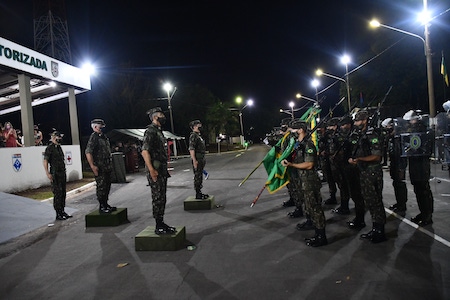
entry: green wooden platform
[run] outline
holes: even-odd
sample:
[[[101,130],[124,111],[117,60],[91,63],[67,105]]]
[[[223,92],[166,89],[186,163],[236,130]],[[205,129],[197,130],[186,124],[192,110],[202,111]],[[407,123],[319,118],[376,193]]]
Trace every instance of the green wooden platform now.
[[[185,211],[192,210],[210,210],[214,207],[215,203],[214,200],[214,196],[210,195],[208,199],[200,200],[202,199],[195,199],[195,196],[189,196],[184,202],[184,209]]]
[[[155,226],[148,226],[135,237],[135,251],[174,251],[182,249],[186,246],[186,234],[185,227],[176,227],[177,232],[171,235],[170,234],[164,235],[158,235],[154,233],[155,229]]]
[[[100,214],[98,210],[93,211],[85,216],[86,227],[100,227],[117,226],[125,223],[129,223],[127,216],[127,208],[117,208],[117,210],[112,212],[108,214]]]

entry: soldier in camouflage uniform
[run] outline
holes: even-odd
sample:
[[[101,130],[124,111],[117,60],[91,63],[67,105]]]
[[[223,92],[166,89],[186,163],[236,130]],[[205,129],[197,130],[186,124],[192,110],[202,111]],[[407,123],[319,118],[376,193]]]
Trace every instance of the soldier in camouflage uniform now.
[[[348,162],[344,160],[343,149],[343,145],[345,138],[338,129],[340,119],[336,117],[331,119],[327,123],[327,129],[330,133],[328,143],[328,149],[330,165],[332,176],[340,190],[340,207],[332,210],[335,213],[343,215],[347,215],[350,213],[349,208],[349,200],[350,196],[347,182],[347,178],[344,173],[345,164],[348,164]]]
[[[189,138],[189,150],[192,162],[194,175],[194,188],[196,192],[195,199],[208,199],[210,195],[203,194],[201,190],[203,186],[202,184],[203,178],[203,172],[206,162],[205,156],[206,150],[205,142],[201,136],[201,130],[202,124],[200,120],[195,120],[188,123],[192,131]]]
[[[298,140],[293,155],[293,162],[290,162],[286,159],[282,161],[282,166],[295,168],[299,176],[295,178],[295,184],[300,188],[300,192],[303,194],[307,215],[311,218],[304,223],[297,225],[297,229],[303,230],[315,228],[315,236],[305,239],[307,245],[314,247],[322,246],[327,244],[327,239],[325,233],[325,218],[322,206],[322,200],[320,191],[321,183],[316,170],[317,164],[317,151],[314,145],[310,139],[306,140],[307,132],[307,123],[301,120],[294,120],[290,126],[298,133]]]
[[[167,181],[170,176],[167,169],[168,154],[167,143],[162,131],[161,126],[165,124],[166,118],[160,107],[156,107],[147,112],[152,123],[148,125],[144,134],[142,149],[141,153],[145,163],[147,173],[147,177],[151,190],[152,200],[153,216],[156,222],[155,234],[172,234],[176,232],[175,228],[164,223],[164,218],[166,202]]]
[[[395,136],[393,128],[394,123],[392,118],[387,118],[381,124],[384,129],[385,133],[385,137],[387,141],[387,152],[389,157],[390,163],[389,170],[390,168],[390,175],[393,181],[392,184],[393,185],[396,203],[388,207],[395,212],[403,216],[405,215],[407,198],[407,187],[405,179],[407,164],[407,157],[401,157],[402,152],[401,145],[400,136]]]
[[[366,225],[364,221],[365,209],[364,201],[361,193],[360,176],[357,165],[348,163],[348,159],[352,157],[358,140],[358,136],[352,129],[353,120],[348,116],[341,118],[339,123],[341,136],[344,137],[342,148],[344,164],[343,168],[344,172],[345,181],[347,184],[350,196],[355,204],[355,218],[347,222],[349,228],[358,230],[364,228]],[[348,210],[348,202],[344,203],[341,199],[341,208],[344,204]]]
[[[330,160],[330,155],[328,150],[329,146],[328,144],[331,132],[327,128],[326,124],[324,123],[320,125],[318,130],[320,137],[318,143],[319,158],[322,171],[323,171],[323,175],[328,185],[330,196],[330,198],[326,199],[324,203],[327,204],[337,204],[336,196],[337,190],[336,183],[332,175]]]
[[[65,220],[73,216],[67,214],[64,210],[66,197],[66,176],[65,157],[60,144],[63,134],[55,130],[51,135],[51,143],[46,148],[44,154],[44,160],[43,164],[47,176],[51,182],[52,190],[54,195],[53,200],[53,206],[56,212],[56,220]],[[50,165],[50,171],[49,168],[49,163]]]
[[[96,183],[96,193],[99,204],[99,213],[110,213],[118,209],[109,205],[108,203],[111,184],[112,160],[110,143],[108,138],[102,131],[106,125],[103,119],[95,119],[91,121],[91,127],[93,130],[86,147],[85,154],[90,167],[94,174]]]
[[[283,207],[287,207],[294,206],[296,207],[294,211],[289,212],[288,215],[291,218],[299,218],[303,216],[303,199],[301,193],[299,193],[297,186],[292,182],[296,181],[295,177],[299,177],[296,172],[290,172],[290,181],[287,185],[288,193],[290,197],[288,201],[283,201]],[[290,126],[291,118],[286,118],[281,121],[281,130],[283,134],[281,146],[279,150],[280,154],[284,152],[290,143],[290,139],[297,139],[297,134],[293,132]]]
[[[354,124],[359,133],[358,139],[354,151],[353,156],[347,161],[351,164],[357,165],[359,170],[362,196],[365,202],[365,206],[369,208],[373,223],[373,227],[371,231],[360,236],[363,239],[367,239],[374,243],[384,242],[386,239],[384,228],[386,221],[386,217],[382,200],[383,178],[382,168],[380,163],[382,154],[381,144],[378,135],[374,129],[368,126],[368,111],[360,111],[355,115]]]

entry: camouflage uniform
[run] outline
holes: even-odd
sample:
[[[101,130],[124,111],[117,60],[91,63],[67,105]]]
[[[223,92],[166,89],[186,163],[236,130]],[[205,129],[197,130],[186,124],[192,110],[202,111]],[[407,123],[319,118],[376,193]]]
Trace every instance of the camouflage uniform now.
[[[374,223],[384,225],[386,222],[386,217],[382,200],[383,178],[382,168],[379,161],[365,162],[358,160],[358,167],[360,175],[361,192],[366,206],[369,210]],[[371,155],[376,155],[381,157],[382,153],[381,144],[378,135],[373,128],[368,128],[368,129],[360,133],[357,141],[356,152],[353,157],[355,158],[364,157]]]
[[[320,192],[321,184],[315,167],[310,170],[296,169],[297,177],[294,182],[303,196],[303,198],[305,205],[305,210],[310,217],[314,226],[318,229],[325,229],[325,218],[322,206],[322,200]],[[293,159],[293,163],[312,162],[317,166],[317,151],[312,141],[308,141],[305,143],[300,143],[294,151]]]
[[[150,176],[149,170],[147,170],[147,178],[151,189],[153,212],[153,217],[157,220],[162,220],[164,216],[166,203],[167,181],[170,176],[167,169],[168,154],[167,143],[160,127],[157,126],[152,123],[147,128],[144,134],[142,150],[146,150],[150,153],[151,159],[151,163],[158,173],[157,181],[155,183]]]
[[[332,176],[340,191],[340,206],[342,209],[349,210],[349,198],[350,198],[348,185],[346,176],[344,172],[345,168],[345,164],[348,164],[348,161],[344,161],[343,149],[342,149],[345,137],[338,132],[336,132],[330,136],[328,143],[329,162]]]
[[[61,147],[59,144],[52,143],[46,147],[44,154],[44,159],[47,160],[50,165],[50,173],[52,176],[52,191],[54,195],[53,202],[53,206],[58,215],[62,215],[64,212],[66,196],[66,174],[65,157]]]
[[[321,166],[323,173],[329,187],[330,199],[326,199],[330,202],[336,201],[335,196],[337,189],[336,183],[334,179],[332,174],[330,160],[330,156],[328,150],[329,146],[328,144],[330,132],[326,131],[320,138],[318,142],[318,146],[319,150]]]
[[[294,181],[299,180],[297,172],[294,171],[289,174],[291,178],[289,183],[287,185],[288,192],[290,199],[288,200],[292,200],[296,207],[296,211],[291,212],[290,211],[289,216],[294,217],[298,217],[303,215],[303,208],[302,206],[304,202],[303,196],[300,192],[297,186],[294,182]],[[294,133],[289,132],[289,134],[284,136],[284,139],[281,145],[280,152],[281,154],[285,151],[288,146],[290,142],[290,139],[294,139],[295,137]]]
[[[201,190],[203,186],[202,184],[203,178],[203,171],[206,164],[205,154],[206,150],[205,142],[199,133],[193,131],[190,135],[189,140],[189,150],[195,150],[195,157],[198,163],[197,165],[197,169],[193,168],[194,176],[194,187],[197,194],[201,194]]]
[[[86,147],[85,154],[90,153],[93,157],[94,163],[98,168],[98,176],[95,177],[96,185],[97,185],[96,190],[97,199],[101,205],[106,206],[108,201],[111,184],[112,160],[111,152],[110,147],[110,143],[108,138],[105,134],[101,133],[93,132],[90,137]]]

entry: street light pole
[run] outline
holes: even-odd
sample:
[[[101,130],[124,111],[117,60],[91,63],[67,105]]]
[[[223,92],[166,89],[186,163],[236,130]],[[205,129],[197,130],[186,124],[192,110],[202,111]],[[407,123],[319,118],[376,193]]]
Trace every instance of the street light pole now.
[[[239,116],[241,132],[241,145],[244,145],[244,141],[245,139],[244,135],[243,120],[243,110],[248,106],[252,106],[253,104],[253,100],[249,99],[244,106],[240,109],[239,110]],[[242,102],[242,98],[241,97],[237,97],[236,99],[236,103],[240,104]]]
[[[429,109],[429,114],[431,119],[434,125],[434,120],[436,113],[435,106],[434,87],[432,71],[432,57],[430,45],[429,31],[428,26],[429,28],[428,20],[425,21],[424,28],[424,32],[425,38],[413,33],[383,24],[382,24],[376,20],[372,20],[369,24],[373,27],[382,27],[408,35],[415,37],[419,39],[423,42],[424,47],[424,51],[426,59],[427,73],[427,78]],[[427,0],[424,0],[424,12],[427,12]]]
[[[172,86],[170,83],[166,83],[163,85],[163,89],[167,92],[168,106],[170,116],[171,124],[171,131],[174,135],[174,126],[172,108],[171,103],[171,99],[173,95],[173,94],[171,95],[170,93],[173,87]]]
[[[291,119],[294,120],[294,102],[292,101],[288,103],[290,104],[289,105],[291,109]]]
[[[348,110],[350,110],[351,106],[350,89],[349,81],[348,66],[349,61],[350,63],[350,58],[348,55],[344,55],[341,59],[342,63],[344,63],[346,68],[345,81],[346,82],[348,106]]]

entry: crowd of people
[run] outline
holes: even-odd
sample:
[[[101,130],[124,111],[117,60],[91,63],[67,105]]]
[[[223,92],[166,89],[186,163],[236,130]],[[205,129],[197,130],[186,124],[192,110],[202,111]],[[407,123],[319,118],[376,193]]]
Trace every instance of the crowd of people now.
[[[335,117],[321,123],[317,128],[318,136],[317,148],[312,142],[311,136],[308,132],[308,124],[300,120],[284,119],[281,124],[282,147],[279,151],[283,153],[290,139],[296,139],[296,147],[287,160],[281,161],[282,165],[287,167],[290,175],[290,181],[288,185],[289,200],[282,203],[284,207],[296,207],[287,215],[292,218],[306,216],[306,221],[297,225],[297,230],[315,230],[315,235],[305,240],[307,245],[315,247],[327,245],[323,207],[327,205],[337,205],[331,212],[341,215],[350,215],[349,203],[351,198],[354,203],[354,216],[346,223],[349,229],[360,230],[366,227],[365,218],[366,210],[370,212],[372,223],[372,230],[359,236],[376,244],[386,240],[385,230],[386,216],[382,197],[383,185],[382,157],[384,152],[388,153],[390,173],[395,193],[396,203],[390,206],[393,212],[405,216],[407,198],[406,171],[408,165],[410,179],[416,196],[420,213],[410,220],[422,227],[432,224],[433,198],[429,183],[430,175],[430,157],[432,153],[434,136],[428,127],[428,119],[413,110],[409,111],[401,118],[388,118],[383,121],[381,129],[371,124],[372,117],[367,110],[360,110],[353,116]],[[322,170],[330,194],[329,198],[322,202],[320,190],[321,185],[317,170]],[[336,196],[338,189],[340,197]]]
[[[24,137],[20,129],[15,129],[11,123],[6,121],[4,125],[0,123],[1,136],[0,139],[0,147],[24,147]],[[34,146],[44,146],[43,135],[40,130],[38,125],[34,125]],[[48,143],[50,145],[50,139]]]

